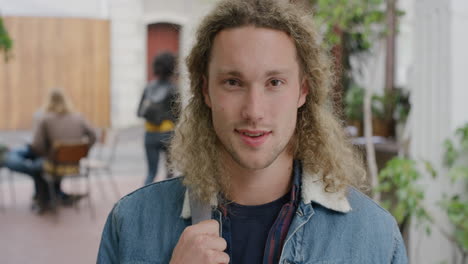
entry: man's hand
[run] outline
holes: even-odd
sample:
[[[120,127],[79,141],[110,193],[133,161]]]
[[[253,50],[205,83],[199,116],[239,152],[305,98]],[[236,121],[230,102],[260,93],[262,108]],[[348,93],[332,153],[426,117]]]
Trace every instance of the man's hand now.
[[[202,264],[225,264],[229,263],[229,255],[224,252],[227,246],[226,240],[219,236],[219,223],[215,220],[206,220],[194,225],[187,227],[183,232],[174,250],[172,256],[170,263],[173,264],[184,264],[188,263],[195,264],[199,263]]]

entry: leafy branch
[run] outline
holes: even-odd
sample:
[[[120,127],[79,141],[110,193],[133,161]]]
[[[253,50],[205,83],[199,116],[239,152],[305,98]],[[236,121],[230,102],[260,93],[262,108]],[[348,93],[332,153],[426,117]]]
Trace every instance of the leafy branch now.
[[[3,52],[4,54],[4,60],[7,62],[11,55],[10,53],[13,46],[13,42],[8,33],[5,26],[4,25],[3,19],[4,18],[0,17],[0,52]]]
[[[341,33],[346,32],[348,38],[348,42],[357,50],[367,50],[371,47],[372,40],[375,35],[375,28],[381,28],[385,20],[385,6],[383,0],[311,0],[315,10],[315,16],[320,25],[325,26],[325,43],[332,46],[341,43]],[[383,31],[378,32],[383,34]]]
[[[439,202],[439,206],[445,210],[450,221],[454,228],[453,236],[443,232],[447,238],[456,244],[462,255],[462,264],[468,257],[468,199],[458,194],[450,195],[444,194],[443,199]],[[458,141],[456,145],[451,139],[446,139],[444,142],[445,153],[444,154],[444,166],[449,169],[447,175],[451,180],[452,184],[460,183],[465,184],[465,190],[468,177],[468,123],[457,129],[455,133]]]
[[[379,176],[379,184],[375,189],[375,191],[382,193],[382,197],[387,199],[382,199],[381,205],[388,210],[395,218],[401,229],[406,228],[406,224],[413,216],[422,226],[424,223],[427,234],[431,233],[430,225],[432,218],[423,205],[424,197],[424,191],[423,187],[417,184],[422,175],[417,166],[417,162],[410,159],[395,157],[386,164],[385,168],[380,171]],[[432,166],[429,162],[424,162],[425,169],[434,177],[436,177],[436,173]]]

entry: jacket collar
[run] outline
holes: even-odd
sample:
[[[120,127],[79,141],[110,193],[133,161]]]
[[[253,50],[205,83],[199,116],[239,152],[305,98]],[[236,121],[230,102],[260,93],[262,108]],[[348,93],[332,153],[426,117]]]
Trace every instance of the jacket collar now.
[[[303,203],[306,204],[316,203],[326,208],[337,212],[346,213],[352,210],[352,209],[346,196],[346,190],[345,188],[337,192],[329,192],[325,191],[325,184],[322,179],[323,179],[322,174],[310,174],[306,172],[302,173],[302,167],[300,162],[294,161],[294,182],[300,182],[301,186],[301,198]],[[182,210],[181,217],[187,219],[191,217],[190,202],[188,192],[186,190]],[[218,203],[218,199],[215,195],[210,202],[211,207],[217,207]]]
[[[339,212],[346,213],[352,210],[352,209],[347,198],[347,192],[346,188],[336,192],[329,192],[325,191],[325,184],[322,179],[324,178],[319,174],[312,174],[304,173],[302,179],[302,196],[301,198],[304,204],[308,204],[314,202],[322,206],[331,210]]]

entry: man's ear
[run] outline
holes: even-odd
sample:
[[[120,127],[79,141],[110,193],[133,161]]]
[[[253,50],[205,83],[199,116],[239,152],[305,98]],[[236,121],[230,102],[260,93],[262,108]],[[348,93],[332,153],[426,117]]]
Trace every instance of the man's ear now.
[[[308,82],[306,78],[303,78],[302,83],[301,81],[300,91],[297,108],[300,108],[305,103],[307,96],[309,92],[309,86]]]
[[[211,101],[209,93],[208,85],[208,81],[206,77],[207,76],[203,76],[202,85],[202,91],[204,98],[205,103],[210,109],[211,107]]]

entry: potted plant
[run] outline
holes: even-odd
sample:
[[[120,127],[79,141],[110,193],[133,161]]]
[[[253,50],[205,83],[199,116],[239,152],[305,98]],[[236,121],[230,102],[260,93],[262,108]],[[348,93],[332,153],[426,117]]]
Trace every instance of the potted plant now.
[[[365,90],[361,87],[354,83],[347,91],[345,97],[345,105],[344,109],[348,124],[348,125],[353,126],[357,129],[357,136],[362,136],[362,132],[363,126],[362,128],[363,112],[363,105]]]
[[[394,96],[395,96],[394,100],[395,104],[394,113],[394,120],[398,123],[402,123],[402,124],[406,123],[409,113],[411,109],[410,96],[410,92],[407,90],[403,88],[399,87],[394,89]]]
[[[388,137],[393,136],[393,119],[394,111],[396,103],[396,97],[394,91],[385,91],[383,95],[378,95],[376,94],[372,96],[372,109],[373,117],[372,122],[373,134],[377,136]]]

